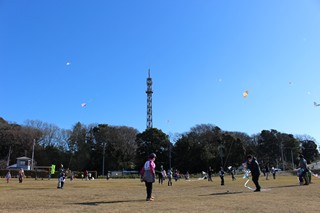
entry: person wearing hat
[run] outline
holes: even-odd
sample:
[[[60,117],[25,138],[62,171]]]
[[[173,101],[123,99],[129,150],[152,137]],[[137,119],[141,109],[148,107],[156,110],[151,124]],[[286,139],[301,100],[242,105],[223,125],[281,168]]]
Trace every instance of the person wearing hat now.
[[[155,181],[155,168],[156,166],[154,162],[156,158],[156,154],[153,153],[149,155],[148,159],[145,163],[141,171],[141,175],[142,179],[145,183],[147,196],[146,199],[146,201],[153,201],[154,199],[154,197],[152,197],[152,192],[153,184]]]
[[[252,181],[253,181],[256,187],[256,191],[255,189],[254,192],[258,192],[262,189],[261,188],[259,184],[260,169],[259,165],[257,161],[252,155],[248,155],[247,158],[247,164],[248,168],[251,172],[252,177]]]

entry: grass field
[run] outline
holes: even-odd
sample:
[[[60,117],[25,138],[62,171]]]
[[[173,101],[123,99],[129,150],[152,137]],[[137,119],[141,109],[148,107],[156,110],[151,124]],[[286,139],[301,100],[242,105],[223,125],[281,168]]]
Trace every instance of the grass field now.
[[[86,181],[77,179],[73,181],[66,180],[64,189],[57,189],[57,183],[56,179],[46,180],[25,179],[21,184],[14,177],[8,185],[4,178],[0,179],[0,212],[107,212],[243,212],[247,213],[266,212],[290,212],[294,213],[307,212],[320,212],[320,179],[313,177],[312,181],[313,183],[307,186],[299,186],[298,181],[296,176],[288,175],[279,175],[276,180],[271,179],[266,181],[263,175],[260,179],[261,186],[264,190],[261,192],[253,192],[244,187],[245,179],[238,175],[236,181],[232,181],[230,176],[225,176],[225,186],[220,186],[220,178],[215,176],[212,183],[205,180],[191,179],[190,181],[182,180],[173,183],[173,187],[168,187],[166,181],[162,186],[155,182],[153,192],[154,202],[145,202],[146,193],[144,184],[137,179],[119,179],[99,180]],[[251,179],[247,186],[254,187]]]

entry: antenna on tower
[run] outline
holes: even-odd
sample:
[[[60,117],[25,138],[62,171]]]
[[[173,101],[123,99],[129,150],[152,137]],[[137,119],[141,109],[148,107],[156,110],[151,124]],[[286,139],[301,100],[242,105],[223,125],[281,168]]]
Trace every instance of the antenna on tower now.
[[[146,128],[148,129],[153,127],[152,118],[152,93],[153,95],[152,86],[152,79],[150,75],[150,67],[148,70],[148,77],[146,83],[147,81],[147,91],[146,89],[147,97],[147,123]]]

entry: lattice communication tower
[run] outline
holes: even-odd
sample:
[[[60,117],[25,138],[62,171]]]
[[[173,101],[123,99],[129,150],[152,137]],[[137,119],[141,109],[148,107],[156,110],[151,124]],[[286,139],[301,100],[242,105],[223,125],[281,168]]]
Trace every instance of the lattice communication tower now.
[[[148,77],[146,83],[147,81],[147,91],[146,89],[147,97],[147,119],[146,128],[148,129],[153,127],[152,116],[152,93],[153,95],[152,86],[152,78],[150,76],[150,68],[148,71]]]

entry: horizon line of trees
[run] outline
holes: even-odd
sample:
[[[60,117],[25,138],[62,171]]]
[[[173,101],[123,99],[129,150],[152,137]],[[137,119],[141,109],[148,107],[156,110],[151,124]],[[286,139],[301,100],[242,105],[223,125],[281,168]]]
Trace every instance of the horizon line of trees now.
[[[95,170],[101,175],[106,175],[107,171],[118,170],[139,170],[150,153],[156,153],[157,157],[156,162],[158,169],[162,164],[166,169],[171,168],[177,169],[182,172],[196,173],[207,170],[210,165],[217,172],[221,166],[225,169],[230,166],[235,167],[241,166],[248,154],[253,154],[262,166],[279,167],[283,169],[292,169],[297,166],[299,154],[303,154],[309,163],[319,158],[319,151],[315,139],[307,135],[294,137],[292,134],[282,133],[275,130],[263,130],[259,133],[250,136],[246,133],[225,131],[212,124],[202,124],[194,126],[188,132],[169,136],[160,129],[154,128],[147,129],[141,133],[135,128],[124,126],[111,126],[107,124],[95,124],[85,125],[78,122],[70,130],[62,129],[55,125],[37,120],[28,120],[22,125],[10,123],[0,117],[0,169],[5,169],[8,163],[13,164],[16,158],[23,156],[31,157],[34,144],[34,157],[36,165],[45,166],[53,164],[57,165],[61,163],[67,168],[74,171]]]

